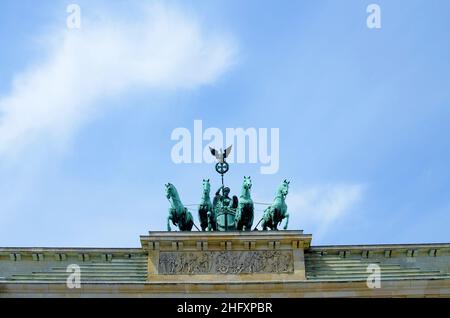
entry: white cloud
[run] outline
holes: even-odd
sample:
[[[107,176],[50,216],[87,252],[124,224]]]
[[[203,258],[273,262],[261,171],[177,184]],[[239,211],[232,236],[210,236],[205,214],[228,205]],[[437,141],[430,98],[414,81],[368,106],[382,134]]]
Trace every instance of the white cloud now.
[[[354,206],[362,197],[364,190],[364,186],[359,184],[333,184],[329,185],[325,185],[309,187],[289,194],[286,200],[291,216],[295,218],[295,224],[292,224],[291,228],[295,227],[304,229],[314,234],[315,239],[319,239],[323,237],[331,225],[341,218],[347,216]]]
[[[120,20],[96,22],[88,21],[83,17],[81,30],[60,29],[44,36],[50,40],[46,45],[47,61],[32,67],[15,77],[11,94],[0,98],[0,156],[10,155],[19,152],[25,147],[38,141],[47,140],[53,143],[62,143],[88,118],[97,112],[104,111],[106,103],[100,103],[102,99],[124,93],[133,89],[157,89],[161,90],[190,89],[213,82],[233,64],[235,55],[235,46],[230,38],[221,34],[210,34],[203,29],[195,19],[188,17],[173,9],[157,5],[145,11],[142,18],[126,22]]]

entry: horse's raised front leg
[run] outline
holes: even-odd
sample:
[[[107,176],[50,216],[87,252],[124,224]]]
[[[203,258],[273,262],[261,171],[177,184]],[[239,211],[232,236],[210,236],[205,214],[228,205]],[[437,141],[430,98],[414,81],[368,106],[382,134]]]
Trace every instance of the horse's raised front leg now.
[[[286,219],[285,224],[283,228],[285,230],[287,230],[288,226],[289,218],[289,213],[286,213],[285,217]]]

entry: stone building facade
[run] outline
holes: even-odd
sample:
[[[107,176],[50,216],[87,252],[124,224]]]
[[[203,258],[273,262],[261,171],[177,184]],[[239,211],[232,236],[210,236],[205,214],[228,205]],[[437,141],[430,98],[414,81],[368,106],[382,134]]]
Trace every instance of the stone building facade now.
[[[141,248],[0,248],[0,297],[450,297],[450,244],[368,245],[311,246],[312,236],[298,231],[254,231],[250,232],[153,232],[141,237]],[[71,284],[79,278],[80,286]]]

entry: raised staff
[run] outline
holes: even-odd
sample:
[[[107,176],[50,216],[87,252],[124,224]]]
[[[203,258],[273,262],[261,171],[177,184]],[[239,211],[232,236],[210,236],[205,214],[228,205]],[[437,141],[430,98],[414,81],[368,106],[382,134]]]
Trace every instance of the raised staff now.
[[[230,154],[233,146],[229,146],[224,151],[215,149],[210,147],[211,154],[219,161],[215,164],[215,171],[221,175],[222,186],[218,189],[213,200],[213,207],[216,213],[217,227],[218,231],[226,231],[235,230],[235,219],[236,209],[238,206],[238,198],[235,196],[232,198],[229,197],[230,189],[224,185],[224,176],[229,170],[229,165],[226,161],[226,159]]]

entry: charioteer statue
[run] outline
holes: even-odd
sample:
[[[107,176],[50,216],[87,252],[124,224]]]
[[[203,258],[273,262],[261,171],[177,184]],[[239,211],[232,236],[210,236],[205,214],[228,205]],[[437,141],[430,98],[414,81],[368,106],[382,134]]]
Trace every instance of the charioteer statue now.
[[[223,184],[217,191],[214,198],[213,203],[213,207],[216,211],[217,225],[219,231],[226,231],[235,230],[235,218],[236,210],[238,206],[238,199],[235,195],[233,198],[229,198],[230,188],[226,187]]]
[[[222,186],[216,191],[215,196],[213,200],[213,209],[215,210],[217,227],[217,231],[231,231],[236,229],[235,224],[235,220],[236,210],[238,206],[238,199],[235,195],[230,199],[230,188],[224,186],[224,175],[229,171],[229,166],[226,159],[232,151],[232,145],[225,149],[225,151],[220,150],[220,151],[210,147],[211,154],[218,160],[215,167],[217,173],[221,175]]]

